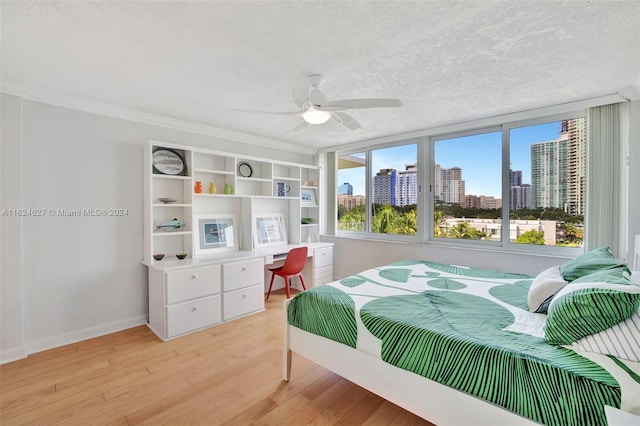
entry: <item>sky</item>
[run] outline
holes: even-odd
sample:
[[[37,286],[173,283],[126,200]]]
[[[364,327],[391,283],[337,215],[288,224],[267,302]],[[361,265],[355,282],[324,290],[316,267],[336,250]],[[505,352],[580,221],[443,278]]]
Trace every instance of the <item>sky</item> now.
[[[465,194],[488,195],[501,199],[501,131],[458,138],[437,141],[435,145],[435,161],[444,168],[458,167],[462,168],[462,178],[465,182]],[[556,140],[560,134],[560,121],[551,123],[511,129],[511,170],[522,170],[523,183],[531,184],[530,171],[530,146],[534,143]],[[381,169],[392,168],[404,171],[406,163],[415,163],[417,156],[417,146],[414,144],[377,150],[372,151],[372,171],[374,175]],[[338,186],[348,181],[354,188],[353,195],[365,195],[364,168],[338,170]]]

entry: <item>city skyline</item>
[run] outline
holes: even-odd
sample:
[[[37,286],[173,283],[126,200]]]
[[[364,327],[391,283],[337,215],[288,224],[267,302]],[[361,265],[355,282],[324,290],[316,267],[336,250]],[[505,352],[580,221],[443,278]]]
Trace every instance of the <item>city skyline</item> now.
[[[496,198],[502,198],[501,189],[501,131],[436,141],[435,160],[442,168],[460,167],[462,171],[462,179],[465,180],[467,194],[492,196]],[[531,184],[530,146],[537,143],[555,140],[561,135],[561,121],[548,123],[511,129],[510,133],[511,169],[522,171],[522,183]],[[406,164],[417,162],[417,144],[412,144],[373,150],[371,159],[373,176],[382,169],[404,170]],[[338,182],[351,184],[353,188],[353,195],[365,195],[365,167],[360,168],[338,170]],[[479,162],[479,153],[485,154]],[[486,158],[487,153],[497,153]]]

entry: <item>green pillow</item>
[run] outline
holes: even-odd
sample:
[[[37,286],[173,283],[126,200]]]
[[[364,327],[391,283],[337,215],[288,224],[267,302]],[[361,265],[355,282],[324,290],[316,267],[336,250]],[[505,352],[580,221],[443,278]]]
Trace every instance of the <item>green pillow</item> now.
[[[560,274],[566,281],[570,282],[581,277],[603,269],[620,268],[624,268],[629,274],[630,271],[625,263],[619,260],[614,256],[609,247],[604,247],[592,250],[560,266]]]
[[[557,293],[549,305],[545,329],[545,341],[550,344],[561,345],[568,345],[588,335],[597,333],[611,327],[628,318],[636,312],[640,303],[640,287],[626,284],[614,284],[585,278],[584,282],[576,283],[574,282],[566,286]]]
[[[611,284],[623,284],[630,285],[631,283],[629,279],[625,274],[625,268],[620,267],[616,268],[600,270],[573,280],[572,284],[578,283],[591,282],[599,282]]]

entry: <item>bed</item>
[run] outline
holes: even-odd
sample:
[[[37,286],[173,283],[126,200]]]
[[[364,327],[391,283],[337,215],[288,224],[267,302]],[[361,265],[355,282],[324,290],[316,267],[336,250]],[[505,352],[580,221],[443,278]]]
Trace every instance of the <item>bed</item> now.
[[[304,291],[285,301],[284,330],[284,380],[291,380],[291,351],[299,354],[435,424],[499,424],[598,425],[615,423],[612,419],[622,419],[629,413],[640,414],[640,362],[625,354],[621,357],[584,350],[580,344],[587,336],[568,344],[550,343],[553,322],[571,324],[568,338],[562,329],[554,339],[573,339],[581,324],[573,324],[565,314],[566,294],[584,296],[585,290],[594,288],[592,275],[583,273],[587,279],[571,277],[550,289],[548,280],[541,285],[538,277],[418,260],[407,260],[367,270],[353,276]],[[640,288],[626,283],[622,277],[620,282],[608,283],[607,294],[614,288],[623,288],[624,321],[639,321]],[[543,313],[531,312],[531,295],[542,287]],[[587,272],[602,268],[621,276],[626,265],[588,266]],[[628,414],[633,423],[639,419]]]

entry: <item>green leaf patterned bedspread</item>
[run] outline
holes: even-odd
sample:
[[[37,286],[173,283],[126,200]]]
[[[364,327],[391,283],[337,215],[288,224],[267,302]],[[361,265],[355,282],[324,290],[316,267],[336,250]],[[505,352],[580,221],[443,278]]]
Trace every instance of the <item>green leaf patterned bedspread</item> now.
[[[551,425],[593,425],[606,424],[604,405],[621,407],[622,389],[612,372],[617,376],[635,374],[617,359],[612,362],[596,362],[570,349],[548,345],[544,341],[542,331],[546,315],[529,313],[526,302],[531,276],[449,265],[426,261],[402,261],[368,271],[300,293],[290,302],[287,319],[291,325],[366,352],[396,366],[473,395],[540,423]]]

